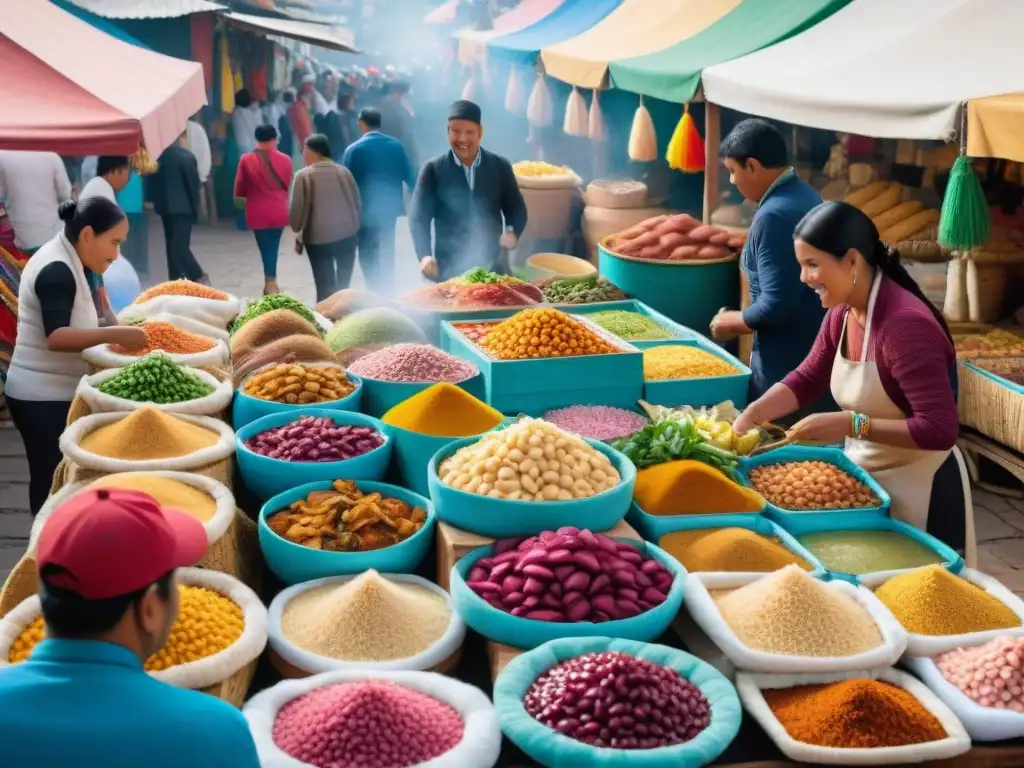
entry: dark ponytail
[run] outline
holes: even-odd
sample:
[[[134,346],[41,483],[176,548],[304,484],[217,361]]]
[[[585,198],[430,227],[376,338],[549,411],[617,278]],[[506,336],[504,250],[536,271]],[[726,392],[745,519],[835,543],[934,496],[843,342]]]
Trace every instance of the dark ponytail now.
[[[943,315],[926,297],[917,283],[902,264],[899,252],[881,240],[877,228],[870,217],[857,208],[845,202],[824,202],[805,215],[794,230],[794,237],[838,259],[844,258],[850,249],[857,250],[871,266],[917,297],[929,308],[949,339],[953,343],[951,332]]]
[[[87,226],[91,226],[96,235],[100,235],[112,229],[125,219],[126,215],[118,205],[103,197],[91,197],[79,202],[70,201],[62,202],[58,208],[58,216],[64,223],[64,234],[72,244],[76,244],[82,231]]]

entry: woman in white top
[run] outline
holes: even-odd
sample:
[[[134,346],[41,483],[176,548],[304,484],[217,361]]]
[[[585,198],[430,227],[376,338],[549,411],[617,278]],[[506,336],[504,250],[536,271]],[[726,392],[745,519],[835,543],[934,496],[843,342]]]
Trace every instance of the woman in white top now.
[[[101,327],[97,303],[105,306],[101,276],[115,260],[129,230],[126,215],[115,203],[97,195],[78,204],[65,201],[58,210],[64,229],[35,253],[22,274],[19,292],[18,334],[6,384],[7,406],[24,443],[30,470],[30,509],[36,515],[47,497],[53,474],[62,456],[58,445],[79,380],[88,370],[80,352],[89,347],[110,342],[133,350],[145,345],[146,335],[141,328],[130,326]]]

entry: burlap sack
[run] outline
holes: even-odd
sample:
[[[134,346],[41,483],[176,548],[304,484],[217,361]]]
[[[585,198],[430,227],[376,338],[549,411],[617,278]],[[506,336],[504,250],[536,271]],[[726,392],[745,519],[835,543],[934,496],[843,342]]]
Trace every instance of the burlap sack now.
[[[187,367],[203,370],[209,368],[224,370],[230,370],[230,351],[226,342],[215,338],[215,345],[210,349],[202,352],[183,354],[165,352],[174,362]],[[82,354],[92,373],[113,368],[121,368],[140,360],[142,356],[121,354],[113,351],[108,343],[85,349]]]

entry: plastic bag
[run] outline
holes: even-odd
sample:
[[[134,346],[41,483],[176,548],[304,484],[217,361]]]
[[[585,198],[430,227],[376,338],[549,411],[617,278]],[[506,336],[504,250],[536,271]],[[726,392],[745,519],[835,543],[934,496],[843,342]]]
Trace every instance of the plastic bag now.
[[[785,755],[795,762],[817,764],[894,766],[950,758],[966,753],[971,749],[971,740],[963,726],[952,711],[922,683],[910,675],[890,668],[872,672],[855,672],[843,674],[795,675],[760,675],[743,672],[736,675],[736,686],[744,707]],[[802,685],[834,682],[859,677],[869,677],[894,684],[910,692],[940,723],[946,731],[948,738],[936,741],[897,747],[855,748],[836,748],[813,745],[793,739],[771,711],[762,693],[762,689],[784,688]]]
[[[291,757],[276,746],[272,736],[273,726],[279,711],[289,702],[316,689],[332,685],[370,680],[388,682],[421,692],[447,704],[457,711],[464,721],[463,738],[449,751],[433,759],[409,768],[490,768],[497,763],[501,751],[502,736],[496,711],[487,696],[477,688],[442,675],[426,672],[392,671],[366,672],[351,670],[321,673],[304,679],[283,681],[253,697],[242,710],[254,739],[262,768],[310,768],[308,764]]]
[[[738,735],[742,717],[740,702],[731,683],[713,667],[686,652],[660,645],[602,637],[554,640],[518,656],[503,669],[495,683],[493,697],[503,731],[519,748],[542,765],[571,768],[698,768],[714,761]],[[526,712],[522,702],[527,691],[539,675],[561,662],[587,653],[617,651],[673,669],[701,690],[711,706],[710,724],[692,740],[672,747],[638,750],[619,750],[594,747],[558,733],[537,721]]]
[[[215,345],[210,349],[202,352],[183,354],[164,352],[173,361],[181,365],[193,368],[211,367],[225,369],[230,365],[230,354],[227,343],[217,338]],[[142,356],[121,354],[114,352],[109,344],[102,344],[85,349],[82,353],[83,358],[91,365],[101,370],[124,367],[140,360]]]
[[[357,576],[328,577],[301,583],[285,589],[274,598],[269,608],[269,640],[271,649],[290,665],[313,674],[344,671],[360,671],[374,673],[382,671],[418,671],[429,670],[440,665],[454,655],[462,645],[465,636],[466,626],[452,604],[450,595],[440,587],[420,577],[402,574],[381,574],[384,578],[397,583],[408,583],[427,589],[443,597],[451,611],[451,621],[445,634],[433,645],[416,655],[405,659],[375,662],[365,661],[347,661],[325,657],[300,648],[285,637],[281,627],[281,620],[286,605],[301,592],[327,585],[341,585]]]
[[[216,433],[219,439],[214,445],[200,449],[184,456],[158,459],[135,460],[111,458],[92,453],[81,446],[82,439],[94,430],[121,420],[130,414],[122,412],[92,414],[78,419],[65,430],[60,438],[60,449],[66,459],[85,469],[102,474],[122,472],[161,470],[171,471],[192,472],[227,459],[234,455],[235,437],[231,426],[220,420],[211,417],[175,414],[178,418]]]
[[[240,581],[226,574],[195,568],[182,568],[175,572],[179,584],[208,588],[229,598],[243,610],[244,626],[241,636],[229,647],[215,654],[150,674],[155,678],[174,686],[196,690],[212,686],[225,680],[258,658],[267,643],[267,612],[258,596]],[[0,621],[0,668],[7,666],[11,646],[21,633],[41,612],[40,598],[34,594],[22,602]]]
[[[127,400],[101,392],[97,387],[103,382],[119,374],[122,368],[111,368],[81,378],[75,394],[83,399],[93,413],[134,411],[144,407],[152,407],[168,413],[213,416],[222,412],[230,406],[234,392],[231,380],[227,379],[222,381],[210,373],[194,368],[186,368],[187,372],[195,376],[212,387],[213,391],[206,396],[181,402],[161,404],[144,401]]]
[[[226,330],[229,323],[241,312],[241,301],[232,295],[227,300],[211,299],[178,295],[160,295],[140,303],[129,305],[119,314],[136,316],[140,315],[147,319],[153,319],[156,314],[167,314],[185,316],[209,325]]]
[[[825,673],[888,667],[896,663],[907,647],[907,636],[902,627],[876,597],[868,589],[840,581],[822,582],[827,588],[834,589],[857,601],[875,621],[882,638],[882,645],[865,652],[845,657],[818,657],[777,654],[753,649],[743,644],[723,618],[708,590],[738,588],[769,574],[691,574],[688,580],[688,590],[685,604],[692,618],[708,636],[739,669],[779,674]]]

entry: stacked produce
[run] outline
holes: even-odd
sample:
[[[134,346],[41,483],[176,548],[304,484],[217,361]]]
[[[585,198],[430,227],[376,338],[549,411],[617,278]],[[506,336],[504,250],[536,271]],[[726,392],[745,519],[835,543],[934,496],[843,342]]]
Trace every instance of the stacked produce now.
[[[750,469],[749,479],[755,490],[777,507],[788,510],[831,509],[843,509],[875,507],[881,504],[880,500],[869,487],[835,465],[825,461],[795,461],[761,465]]]
[[[257,399],[286,404],[314,404],[337,401],[351,394],[355,389],[355,385],[346,377],[344,369],[339,366],[326,365],[314,366],[295,363],[279,363],[273,367],[256,374],[247,380],[241,390],[244,394]]]
[[[111,345],[110,350],[115,353],[124,355],[139,356],[146,355],[154,351],[161,351],[173,354],[192,354],[207,351],[213,348],[216,343],[214,339],[180,329],[169,322],[143,322],[140,326],[146,333],[146,342],[143,347],[135,349],[128,349],[119,345]]]
[[[948,736],[941,724],[909,691],[887,682],[868,678],[854,678],[831,683],[800,686],[763,691],[766,703],[792,739],[808,744],[839,749],[898,747],[942,740]]]
[[[179,403],[204,397],[212,393],[215,389],[210,384],[191,373],[162,352],[153,352],[121,369],[115,374],[98,385],[97,389],[104,394],[130,401],[163,404]]]
[[[669,339],[674,338],[674,334],[655,320],[639,312],[624,310],[605,310],[588,314],[587,317],[590,321],[618,337],[628,341],[655,340]]]
[[[925,635],[954,635],[1021,627],[1021,619],[999,599],[966,580],[950,573],[939,565],[930,565],[890,578],[874,592],[909,633]]]
[[[463,738],[464,724],[459,714],[449,705],[421,692],[385,681],[366,680],[325,686],[314,690],[287,703],[278,713],[273,726],[272,737],[279,748],[302,764],[319,768],[335,768],[339,766],[361,766],[367,768],[422,765],[448,752]]]
[[[674,670],[619,652],[604,652],[587,654],[561,662],[538,677],[526,692],[523,707],[532,717],[562,735],[599,748],[614,749],[651,749],[681,744],[693,739],[710,724],[711,715],[710,704],[698,688]]]
[[[257,434],[245,441],[245,446],[251,451],[267,458],[298,462],[330,462],[351,459],[374,450],[384,444],[384,438],[377,430],[367,426],[343,424],[336,424],[332,419],[324,417],[302,416],[294,421],[279,427],[271,428]]]
[[[232,323],[229,329],[232,336],[236,333],[247,323],[265,313],[279,309],[288,310],[297,314],[316,327],[316,320],[311,310],[300,301],[284,294],[271,294],[265,296],[249,305]]]
[[[671,460],[653,464],[638,471],[634,488],[634,500],[642,511],[651,515],[662,516],[698,514],[758,513],[764,508],[764,500],[754,492],[738,484],[724,473],[729,468],[718,456],[721,450],[705,444],[700,447],[704,452],[691,451],[692,459]]]
[[[586,277],[555,277],[547,279],[541,282],[540,287],[545,300],[553,304],[588,304],[592,303],[623,300],[629,297],[606,278],[598,275],[593,275]]]
[[[418,289],[402,299],[402,304],[419,309],[440,311],[484,309],[498,307],[530,306],[544,300],[544,296],[540,289],[517,278],[487,271],[481,268],[477,268],[463,275],[444,282]]]
[[[1021,667],[1021,661],[1024,657],[1024,638],[1004,636],[978,646],[953,650],[935,657],[935,662],[942,676],[973,701],[981,706],[1009,710],[1024,715],[1024,672]]]
[[[942,562],[942,557],[926,545],[902,533],[884,530],[838,530],[814,532],[799,536],[798,540],[829,570],[859,575],[873,572],[914,568]]]
[[[215,432],[152,407],[144,407],[128,413],[124,418],[91,431],[81,439],[81,448],[102,457],[133,461],[179,458],[216,445],[221,437]]]
[[[145,493],[157,500],[161,506],[177,509],[188,513],[205,523],[212,519],[217,508],[214,498],[200,489],[181,481],[149,474],[131,473],[109,475],[98,479],[90,484],[89,488],[120,488]]]
[[[670,261],[705,260],[723,259],[734,255],[744,246],[746,235],[735,234],[716,226],[702,224],[687,214],[655,216],[608,238],[604,246],[617,255],[633,258]]]
[[[339,584],[328,584],[303,591],[286,604],[281,621],[282,634],[291,643],[311,653],[338,660],[379,662],[410,658],[436,644],[446,632],[453,616],[445,597],[433,591],[412,583],[390,580],[371,569],[359,576]]]
[[[845,657],[867,652],[882,645],[882,638],[874,619],[857,601],[815,579],[797,565],[790,565],[737,589],[712,591],[712,595],[722,617],[743,644],[752,649],[775,654],[820,657]]]
[[[404,343],[390,346],[360,358],[349,367],[350,371],[360,376],[383,381],[416,383],[437,382],[459,383],[477,375],[479,371],[475,365],[447,353],[429,344]]]
[[[663,345],[643,350],[644,380],[655,381],[697,378],[708,378],[737,375],[741,372],[735,367],[714,354],[695,346],[681,345]]]
[[[687,405],[672,408],[653,404],[641,400],[637,403],[655,424],[670,421],[683,422],[692,421],[699,431],[705,434],[719,447],[726,448],[741,456],[748,455],[761,443],[778,441],[785,437],[785,430],[771,425],[763,425],[741,434],[734,431],[733,425],[741,412],[728,400],[716,405],[697,408]]]
[[[515,360],[605,354],[613,354],[621,351],[596,333],[578,319],[554,309],[545,308],[524,310],[493,326],[479,345],[492,356],[502,360]]]
[[[231,599],[204,587],[182,585],[178,587],[180,604],[178,617],[173,624],[167,641],[161,649],[147,660],[144,666],[147,671],[154,672],[207,657],[224,650],[232,645],[241,637],[244,627],[244,620],[241,608]],[[7,660],[13,664],[26,660],[36,645],[44,638],[45,626],[42,617],[38,617],[14,640]]]
[[[934,241],[941,212],[934,209],[927,209],[925,205],[917,201],[903,201],[903,186],[894,182],[875,181],[845,197],[844,201],[858,208],[872,218],[880,234],[880,239],[889,244],[896,244],[904,241],[927,240]]]
[[[291,365],[298,362],[311,363],[335,362],[336,358],[331,348],[318,337],[300,334],[281,337],[257,348],[245,357],[232,356],[232,374],[234,386],[238,388],[247,377],[254,372],[269,366],[285,363]]]
[[[667,409],[658,412],[653,421],[632,436],[614,441],[613,446],[627,455],[638,469],[677,459],[693,458],[708,463],[717,468],[731,470],[737,465],[737,455],[749,454],[758,444],[761,435],[756,429],[739,436],[726,421],[715,420],[688,412]]]
[[[410,319],[399,311],[386,307],[377,307],[356,312],[343,318],[325,335],[325,340],[335,353],[350,353],[353,359],[390,345],[402,343],[426,343],[426,338],[422,330]]]
[[[518,617],[550,622],[601,622],[631,618],[664,603],[673,581],[673,574],[656,560],[646,559],[634,546],[585,529],[565,527],[525,539],[504,539],[495,543],[492,556],[483,558],[474,563],[467,581],[469,588],[494,607]]]
[[[379,492],[363,493],[353,481],[338,480],[333,483],[333,490],[310,492],[306,497],[267,517],[267,525],[275,533],[291,542],[313,549],[329,551],[354,552],[378,550],[401,542],[417,533],[426,521],[426,512],[399,499],[383,497]]]
[[[442,462],[438,469],[441,482],[457,490],[493,498],[524,501],[565,501],[595,496],[618,485],[622,478],[607,456],[593,448],[584,440],[540,419],[523,418],[506,429],[485,434],[481,439],[460,449]]]
[[[706,528],[672,532],[660,538],[659,546],[673,556],[690,572],[771,572],[792,564],[810,571],[810,566],[805,560],[782,545],[776,538],[765,536],[744,528]]]
[[[441,437],[466,437],[486,432],[498,426],[504,419],[502,414],[455,385],[447,382],[439,382],[396,405],[383,415],[382,420],[385,424],[419,434]]]
[[[188,296],[198,298],[203,298],[223,301],[230,298],[228,293],[198,283],[182,279],[160,283],[144,291],[135,299],[134,304],[140,304],[159,296]]]
[[[959,359],[971,360],[975,358],[999,358],[1024,356],[1024,339],[1011,332],[998,328],[983,333],[975,334],[958,334],[954,336],[956,352]]]
[[[612,440],[633,434],[644,427],[648,422],[647,418],[636,412],[614,407],[593,405],[586,406],[578,405],[546,412],[543,419],[561,429],[588,439],[606,441]]]

